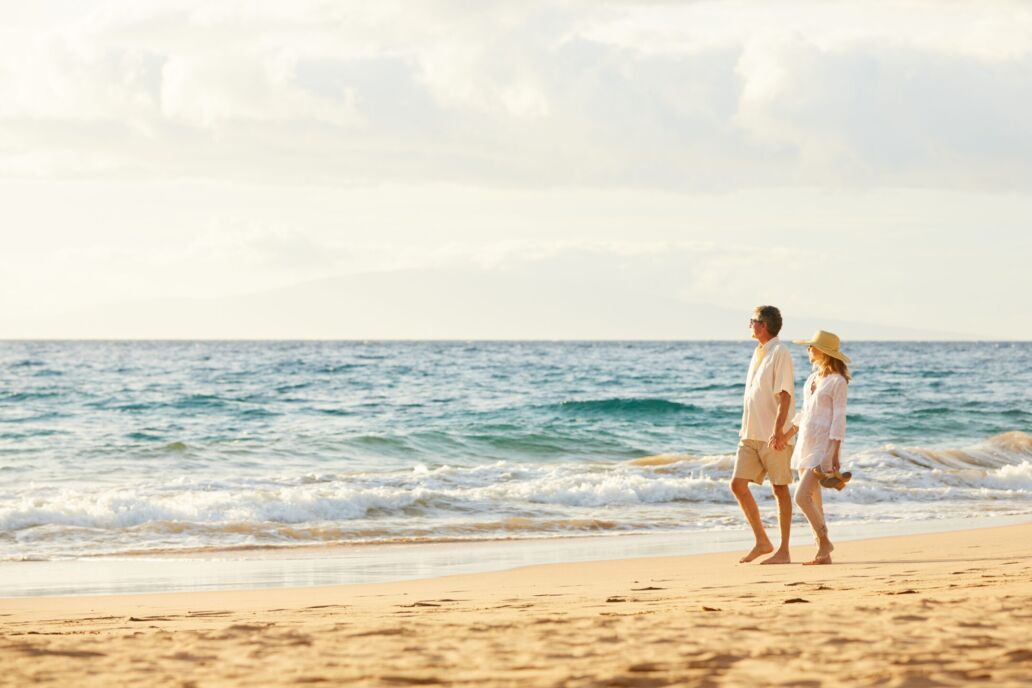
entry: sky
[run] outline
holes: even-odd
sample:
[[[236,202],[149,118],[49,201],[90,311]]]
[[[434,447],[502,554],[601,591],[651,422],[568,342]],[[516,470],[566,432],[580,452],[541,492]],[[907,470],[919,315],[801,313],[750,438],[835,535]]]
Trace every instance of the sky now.
[[[606,338],[619,339],[748,337],[745,321],[755,304],[773,303],[798,327],[833,323],[844,339],[890,338],[1032,339],[1028,302],[1032,281],[1032,4],[1025,2],[883,2],[405,1],[0,1],[0,338]]]

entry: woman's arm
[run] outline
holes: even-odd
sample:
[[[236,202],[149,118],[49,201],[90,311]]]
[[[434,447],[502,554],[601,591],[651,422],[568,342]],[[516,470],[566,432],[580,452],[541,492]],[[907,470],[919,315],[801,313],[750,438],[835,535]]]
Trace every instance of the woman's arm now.
[[[846,428],[847,384],[844,378],[838,377],[831,392],[832,410],[832,415],[829,433],[830,440],[844,440]]]
[[[846,423],[847,390],[848,384],[844,378],[839,377],[835,387],[832,391],[832,420],[829,432],[829,447],[828,456],[825,460],[830,459],[832,472],[840,470],[840,458],[841,444],[845,437]]]
[[[829,446],[828,453],[822,463],[822,469],[826,472],[835,472],[839,471],[841,466],[840,461],[841,440],[829,440]],[[828,465],[830,462],[830,471]]]

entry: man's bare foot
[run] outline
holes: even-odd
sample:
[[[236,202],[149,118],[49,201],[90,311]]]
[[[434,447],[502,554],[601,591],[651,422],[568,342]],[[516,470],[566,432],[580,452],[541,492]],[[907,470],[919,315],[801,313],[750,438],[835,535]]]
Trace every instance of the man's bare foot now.
[[[791,563],[789,551],[780,550],[772,556],[759,563],[762,565],[787,564]]]
[[[772,544],[768,542],[764,544],[757,544],[750,552],[740,559],[740,563],[747,563],[752,561],[760,556],[772,552],[774,549]]]
[[[819,565],[828,565],[832,564],[832,560],[830,554],[817,554],[813,560],[809,562],[805,562],[802,564],[806,566]]]

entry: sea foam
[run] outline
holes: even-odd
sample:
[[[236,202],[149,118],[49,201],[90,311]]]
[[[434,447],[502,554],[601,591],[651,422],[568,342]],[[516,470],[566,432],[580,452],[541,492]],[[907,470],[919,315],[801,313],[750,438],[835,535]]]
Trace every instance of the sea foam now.
[[[206,479],[182,476],[170,481],[142,481],[122,487],[79,486],[60,488],[18,485],[0,507],[0,529],[10,537],[0,542],[0,556],[12,559],[77,548],[80,553],[160,550],[176,546],[210,548],[329,542],[400,542],[587,533],[601,530],[638,531],[714,526],[737,508],[727,485],[734,459],[729,455],[702,456],[669,454],[626,461],[537,464],[500,461],[474,466],[420,466],[398,471],[342,473],[332,472]],[[886,511],[864,511],[869,505],[928,504],[928,514],[947,501],[955,512],[979,512],[987,502],[1005,503],[1012,509],[1032,509],[1032,448],[1025,435],[1009,433],[963,448],[883,447],[847,455],[845,463],[856,474],[848,489],[828,500],[851,519],[886,518]],[[760,500],[769,500],[767,488],[756,490]]]

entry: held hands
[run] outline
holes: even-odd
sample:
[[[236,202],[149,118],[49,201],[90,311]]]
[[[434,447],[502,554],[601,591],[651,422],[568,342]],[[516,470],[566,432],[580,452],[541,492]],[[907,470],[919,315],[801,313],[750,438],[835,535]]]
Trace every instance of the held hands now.
[[[778,429],[775,430],[768,442],[768,446],[776,450],[781,450],[788,446],[788,440],[794,436],[799,429],[793,425],[788,432],[783,432]]]

